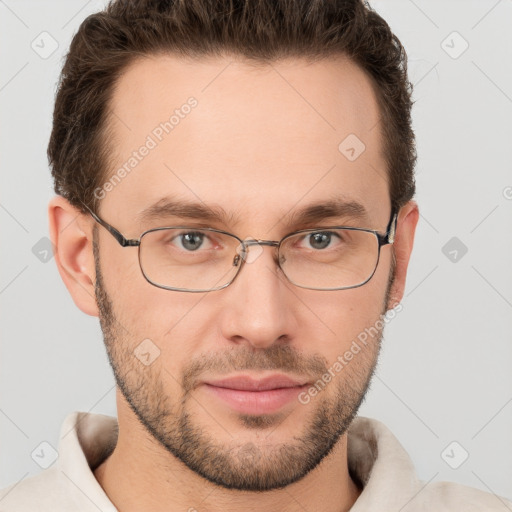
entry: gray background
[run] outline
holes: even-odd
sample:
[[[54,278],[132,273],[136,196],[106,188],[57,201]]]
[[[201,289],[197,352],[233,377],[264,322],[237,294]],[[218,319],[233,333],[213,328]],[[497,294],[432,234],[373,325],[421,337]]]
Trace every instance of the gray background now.
[[[361,414],[382,420],[392,430],[410,454],[423,481],[449,480],[512,497],[512,125],[512,0],[467,1],[383,0],[371,3],[404,43],[409,55],[410,78],[415,85],[414,124],[418,142],[417,195],[421,213],[402,310],[387,328],[381,362]],[[99,9],[103,2],[79,0],[26,1],[0,0],[0,84],[1,132],[0,215],[2,239],[0,277],[2,327],[0,427],[1,433],[0,488],[43,470],[30,455],[43,441],[57,447],[61,423],[68,413],[78,410],[115,415],[115,388],[97,320],[78,311],[62,283],[48,248],[47,203],[53,194],[46,156],[56,80],[71,37],[86,15]],[[47,56],[56,42],[59,48]]]

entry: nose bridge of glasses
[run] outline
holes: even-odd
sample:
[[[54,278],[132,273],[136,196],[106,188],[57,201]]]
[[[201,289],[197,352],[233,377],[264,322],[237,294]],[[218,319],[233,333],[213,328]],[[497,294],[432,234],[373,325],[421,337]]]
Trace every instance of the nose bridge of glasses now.
[[[247,239],[249,240],[244,240],[244,242],[246,246],[255,245],[260,245],[273,246],[277,247],[279,246],[279,242],[275,241],[255,239]]]
[[[269,246],[278,248],[281,242],[269,240],[256,239],[248,238],[243,240],[240,248],[243,259],[246,260],[248,256],[250,258],[247,261],[251,262],[258,258],[260,253],[261,255],[262,249],[258,252],[253,255],[252,259],[247,249],[251,246]],[[238,258],[234,262],[235,266],[238,264]],[[276,262],[277,260],[277,254],[276,256]]]

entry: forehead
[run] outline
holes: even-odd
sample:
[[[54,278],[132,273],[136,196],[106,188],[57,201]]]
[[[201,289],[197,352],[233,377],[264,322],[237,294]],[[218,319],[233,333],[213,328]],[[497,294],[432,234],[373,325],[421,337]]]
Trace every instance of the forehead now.
[[[172,55],[160,55],[137,59],[129,66],[116,85],[110,107],[111,160],[106,179],[123,169],[122,178],[111,187],[102,207],[115,202],[116,210],[132,217],[166,195],[221,205],[227,211],[245,211],[251,219],[272,222],[272,217],[290,209],[335,193],[365,204],[371,216],[389,215],[389,200],[377,101],[370,80],[360,68],[345,57],[337,57],[312,63],[297,59],[289,59],[256,66],[242,59],[228,56],[197,60],[185,60]]]

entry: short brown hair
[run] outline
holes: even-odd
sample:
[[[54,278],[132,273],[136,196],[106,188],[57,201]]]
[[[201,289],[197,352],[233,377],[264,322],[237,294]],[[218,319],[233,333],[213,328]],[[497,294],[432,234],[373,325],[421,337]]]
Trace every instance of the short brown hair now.
[[[162,53],[172,53],[194,58],[232,54],[260,63],[270,62],[287,57],[319,59],[341,54],[348,56],[367,73],[375,90],[380,110],[380,120],[392,207],[398,209],[413,197],[415,191],[414,168],[416,161],[415,139],[411,124],[412,86],[407,77],[407,59],[405,50],[386,22],[363,0],[112,0],[104,10],[85,18],[73,39],[61,74],[56,100],[48,155],[56,193],[65,197],[78,209],[85,211],[83,203],[95,210],[98,203],[93,191],[106,179],[112,150],[109,146],[109,105],[116,82],[130,63],[140,56]]]

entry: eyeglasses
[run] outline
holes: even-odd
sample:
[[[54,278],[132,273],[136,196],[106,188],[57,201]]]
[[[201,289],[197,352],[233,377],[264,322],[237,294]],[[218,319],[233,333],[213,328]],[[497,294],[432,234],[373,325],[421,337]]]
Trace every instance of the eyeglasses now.
[[[315,290],[343,290],[362,286],[372,278],[378,265],[381,247],[394,242],[398,213],[392,212],[385,235],[370,229],[342,226],[325,227],[299,230],[289,234],[277,241],[247,239],[243,240],[233,234],[213,228],[199,228],[188,226],[159,227],[144,231],[138,239],[127,239],[115,228],[100,218],[86,206],[93,219],[110,232],[122,247],[138,246],[139,264],[143,275],[150,284],[163,289],[188,292],[208,292],[222,289],[230,285],[238,275],[248,258],[248,248],[252,245],[277,247],[276,263],[289,281],[298,287]]]

